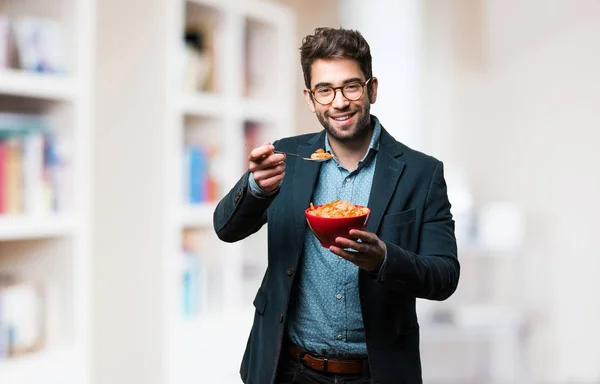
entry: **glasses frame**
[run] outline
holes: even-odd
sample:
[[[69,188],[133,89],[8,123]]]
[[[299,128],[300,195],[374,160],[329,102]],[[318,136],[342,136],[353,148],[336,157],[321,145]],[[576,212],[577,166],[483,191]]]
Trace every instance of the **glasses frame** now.
[[[373,78],[373,76],[363,82],[361,81],[355,81],[349,82],[341,86],[336,87],[332,87],[328,86],[311,89],[310,90],[313,100],[322,105],[330,105],[334,101],[337,96],[337,91],[340,90],[341,94],[345,98],[349,101],[355,101],[359,100],[364,96],[365,88],[368,84]],[[321,88],[331,88],[333,91],[333,98],[327,103],[322,103],[318,101],[314,93]],[[359,97],[355,99],[351,99],[347,97],[344,93],[343,89],[347,86],[353,84],[358,84],[361,86],[362,92]]]

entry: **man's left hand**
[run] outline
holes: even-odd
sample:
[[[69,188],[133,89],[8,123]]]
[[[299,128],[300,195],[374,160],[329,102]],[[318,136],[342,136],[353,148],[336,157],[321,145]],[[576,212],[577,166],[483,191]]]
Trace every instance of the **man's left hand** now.
[[[360,239],[361,242],[340,237],[336,237],[336,244],[329,247],[331,252],[357,265],[358,267],[370,272],[378,272],[384,260],[386,252],[386,248],[385,244],[375,233],[354,229],[349,232],[350,236],[356,239]],[[346,251],[347,247],[356,251]]]

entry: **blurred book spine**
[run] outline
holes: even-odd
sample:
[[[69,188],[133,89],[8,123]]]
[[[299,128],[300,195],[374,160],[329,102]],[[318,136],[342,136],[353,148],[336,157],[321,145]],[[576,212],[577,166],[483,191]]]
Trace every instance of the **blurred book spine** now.
[[[198,144],[187,144],[184,150],[184,186],[185,200],[187,203],[196,204],[207,202],[213,202],[217,200],[219,187],[214,174],[213,167],[211,166],[212,158],[212,152],[205,146]]]
[[[202,280],[202,266],[200,257],[193,250],[184,248],[183,253],[183,263],[184,267],[182,275],[183,287],[182,285],[183,295],[183,299],[184,317],[193,317],[199,314],[202,306],[201,296],[202,292],[201,288]]]
[[[58,139],[43,116],[6,113],[0,113],[0,214],[43,214],[57,211],[60,207],[60,195],[63,186],[59,179],[64,167],[57,149]]]
[[[200,314],[206,304],[204,297],[205,293],[205,268],[202,253],[199,247],[198,240],[199,235],[197,231],[193,230],[186,230],[183,235],[182,258],[182,287],[183,311],[184,317],[191,318]]]
[[[44,346],[44,299],[43,290],[37,284],[30,282],[23,282],[5,281],[0,283],[0,359],[8,358],[38,351]]]
[[[213,92],[216,90],[215,81],[215,46],[214,42],[217,29],[214,20],[208,19],[203,19],[187,25],[183,40],[184,64],[184,90],[194,92]]]

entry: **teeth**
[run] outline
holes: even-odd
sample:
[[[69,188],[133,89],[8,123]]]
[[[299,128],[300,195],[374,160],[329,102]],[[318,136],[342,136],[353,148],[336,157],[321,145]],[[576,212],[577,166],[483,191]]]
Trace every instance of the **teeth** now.
[[[351,116],[352,115],[348,115],[346,116],[335,118],[333,118],[334,120],[339,121],[343,121],[348,120]]]

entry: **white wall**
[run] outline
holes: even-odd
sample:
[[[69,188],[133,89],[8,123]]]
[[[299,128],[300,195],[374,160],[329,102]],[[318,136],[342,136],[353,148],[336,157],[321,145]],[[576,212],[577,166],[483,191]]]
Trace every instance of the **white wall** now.
[[[373,59],[373,75],[379,79],[378,100],[372,107],[372,113],[378,117],[385,128],[400,141],[417,149],[421,149],[422,139],[420,131],[413,128],[419,125],[421,56],[420,52],[421,34],[421,2],[417,0],[392,1],[380,0],[363,1],[359,0],[343,0],[340,4],[341,27],[359,30],[369,43]]]
[[[529,281],[522,291],[534,310],[531,325],[529,363],[535,382],[552,383],[591,383],[600,381],[600,332],[598,328],[600,313],[594,293],[600,291],[600,266],[594,241],[600,209],[595,202],[600,190],[599,157],[596,144],[599,139],[600,115],[600,2],[529,0],[525,3],[499,0],[454,2],[453,7],[431,0],[426,2],[425,25],[427,36],[424,61],[446,62],[445,81],[428,83],[425,91],[436,103],[444,103],[438,92],[447,92],[452,109],[447,128],[453,139],[443,154],[468,170],[479,204],[495,200],[510,200],[523,207],[528,217],[526,252],[523,264]],[[438,128],[429,119],[423,129],[429,133]],[[434,78],[438,72],[428,69],[422,76]],[[442,109],[439,105],[426,104],[423,109]]]
[[[434,0],[394,2],[347,0],[340,4],[343,27],[360,29],[373,47],[374,72],[381,80],[380,98],[373,110],[398,139],[441,158],[445,163],[464,168],[469,174],[477,205],[500,200],[510,201],[523,209],[526,215],[526,239],[521,267],[527,281],[520,290],[531,311],[526,365],[532,373],[530,383],[592,383],[600,381],[600,308],[595,292],[600,292],[600,263],[594,239],[599,229],[600,206],[595,202],[600,194],[600,157],[596,145],[600,136],[600,2],[589,0],[566,1],[556,0],[467,0],[445,1]],[[500,282],[510,287],[515,280]]]

